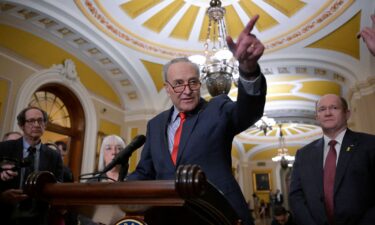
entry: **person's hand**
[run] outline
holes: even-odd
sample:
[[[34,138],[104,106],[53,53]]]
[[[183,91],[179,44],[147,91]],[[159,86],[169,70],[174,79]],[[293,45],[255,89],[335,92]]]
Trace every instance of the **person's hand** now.
[[[371,54],[375,56],[375,28],[366,27],[360,32],[360,36],[362,37],[366,44],[368,48],[371,53]],[[375,14],[371,16],[372,24],[373,22],[373,27],[375,27]]]
[[[12,203],[13,204],[17,203],[28,198],[28,195],[25,194],[22,189],[10,189],[3,191],[0,195],[0,202]]]
[[[12,179],[17,176],[18,176],[18,173],[19,172],[11,170],[16,166],[14,164],[10,163],[5,163],[1,165],[2,172],[0,174],[0,179],[3,181],[7,181]]]
[[[257,39],[255,35],[251,33],[259,17],[257,14],[249,22],[241,33],[238,38],[238,39],[236,44],[230,36],[227,37],[227,43],[229,48],[232,52],[234,56],[239,62],[239,67],[243,72],[248,73],[254,73],[257,69],[258,60],[262,55],[265,48],[263,44]]]

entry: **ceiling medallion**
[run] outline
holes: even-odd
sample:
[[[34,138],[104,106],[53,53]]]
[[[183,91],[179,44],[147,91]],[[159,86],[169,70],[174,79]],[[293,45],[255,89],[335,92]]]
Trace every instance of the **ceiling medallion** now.
[[[78,7],[82,12],[92,23],[109,36],[127,46],[146,53],[168,58],[172,58],[196,54],[199,50],[201,43],[199,40],[199,35],[193,35],[202,31],[204,24],[203,20],[205,8],[204,3],[208,1],[186,1],[167,18],[163,18],[166,22],[159,28],[160,32],[156,32],[144,26],[144,23],[150,20],[150,18],[163,10],[170,10],[171,4],[164,1],[157,3],[149,3],[138,11],[143,12],[132,16],[133,11],[128,12],[124,9],[127,4],[133,4],[133,1],[122,3],[116,3],[116,1],[82,0],[74,0]],[[276,21],[276,25],[263,30],[261,29],[255,29],[256,34],[263,42],[266,49],[266,53],[287,47],[294,43],[305,39],[323,28],[329,24],[343,13],[356,1],[352,0],[317,0],[313,3],[305,2],[303,7],[290,14],[284,12],[293,11],[292,5],[287,4],[279,5],[270,1],[257,1],[257,3],[241,1],[223,1],[225,8],[236,14],[240,21],[248,21],[251,15],[265,13],[265,18],[269,18]],[[187,40],[182,40],[171,37],[170,32],[176,28],[180,22],[185,22],[184,17],[191,8],[198,8],[198,13],[194,16],[195,20],[189,22],[195,26]],[[236,27],[241,26],[240,22],[235,23],[233,20],[226,20],[229,31]],[[271,7],[280,14],[269,14],[265,7]],[[255,4],[256,8],[248,8]],[[232,37],[237,36],[229,32]]]

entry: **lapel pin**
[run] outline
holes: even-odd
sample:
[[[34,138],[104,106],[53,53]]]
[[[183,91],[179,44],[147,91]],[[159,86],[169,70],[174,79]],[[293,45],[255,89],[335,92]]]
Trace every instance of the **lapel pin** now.
[[[354,145],[351,145],[346,148],[346,152],[348,152],[352,150],[352,147],[354,147]]]

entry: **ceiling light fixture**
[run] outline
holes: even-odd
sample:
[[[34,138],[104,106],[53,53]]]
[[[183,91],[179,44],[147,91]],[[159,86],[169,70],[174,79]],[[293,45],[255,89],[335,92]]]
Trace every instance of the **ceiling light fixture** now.
[[[268,118],[267,116],[263,116],[260,120],[257,121],[254,125],[264,133],[264,136],[266,136],[268,131],[272,130],[272,128],[276,123],[274,119],[272,118]]]
[[[204,56],[200,55],[193,55],[188,58],[199,65],[201,69],[201,81],[206,84],[208,91],[211,96],[216,96],[222,94],[228,94],[231,88],[233,79],[235,85],[237,85],[239,76],[238,69],[238,61],[234,58],[232,53],[228,48],[226,41],[226,37],[227,37],[225,21],[224,20],[225,10],[221,5],[221,0],[210,0],[210,6],[207,10],[207,13],[209,20],[206,39],[204,45]]]
[[[282,127],[282,123],[278,124],[279,128],[279,147],[278,149],[277,156],[273,157],[271,161],[278,162],[280,161],[281,165],[281,167],[285,169],[294,161],[295,157],[289,155],[288,150],[285,146],[286,146],[285,142],[285,138],[283,134]]]

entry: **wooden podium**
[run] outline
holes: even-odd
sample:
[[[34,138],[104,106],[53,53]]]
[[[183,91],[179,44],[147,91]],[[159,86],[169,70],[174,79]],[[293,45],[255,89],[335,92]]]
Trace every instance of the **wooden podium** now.
[[[69,209],[78,208],[82,206],[107,205],[118,205],[126,212],[126,216],[115,225],[135,224],[162,225],[198,224],[233,225],[238,225],[242,224],[237,215],[220,191],[208,182],[203,172],[198,166],[192,165],[180,166],[177,170],[175,180],[130,181],[110,183],[57,183],[53,175],[48,172],[39,172],[31,174],[27,180],[24,190],[29,196],[46,201],[53,206],[61,206]]]

